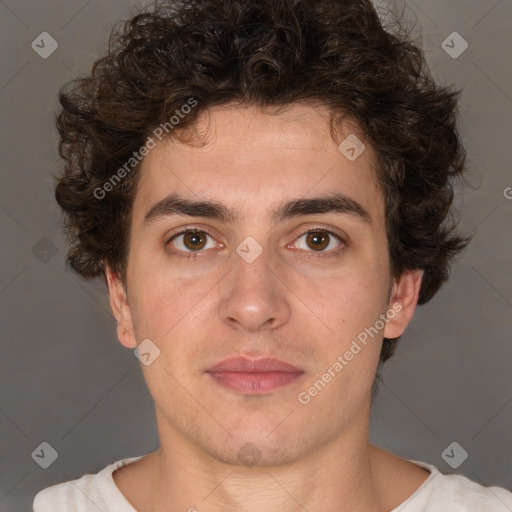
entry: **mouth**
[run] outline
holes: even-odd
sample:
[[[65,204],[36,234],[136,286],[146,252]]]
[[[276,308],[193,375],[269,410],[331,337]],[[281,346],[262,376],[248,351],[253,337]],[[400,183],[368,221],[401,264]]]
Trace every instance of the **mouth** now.
[[[274,358],[264,358],[255,360],[242,357],[234,357],[224,360],[207,370],[208,375],[218,384],[233,391],[248,395],[261,395],[270,393],[297,380],[305,372],[287,363]]]

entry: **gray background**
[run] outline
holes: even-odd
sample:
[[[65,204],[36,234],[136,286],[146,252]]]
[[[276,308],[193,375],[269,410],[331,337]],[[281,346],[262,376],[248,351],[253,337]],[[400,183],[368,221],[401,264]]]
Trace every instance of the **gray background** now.
[[[34,494],[44,487],[99,470],[118,459],[148,453],[158,447],[153,405],[133,353],[118,344],[103,282],[84,282],[64,267],[65,246],[50,173],[58,170],[57,135],[54,126],[58,88],[75,76],[88,72],[93,61],[103,52],[113,23],[130,15],[137,3],[129,1],[71,0],[0,0],[1,52],[0,102],[2,114],[0,196],[0,320],[1,329],[0,386],[0,510],[4,512],[30,510]],[[415,19],[431,69],[440,82],[462,88],[461,129],[468,151],[471,187],[458,187],[462,229],[477,231],[473,242],[453,267],[451,279],[430,304],[420,307],[385,372],[385,381],[372,412],[371,441],[403,457],[432,463],[444,472],[462,473],[484,485],[498,485],[512,489],[512,437],[511,334],[512,288],[510,227],[512,219],[510,156],[512,99],[510,55],[512,0],[407,0],[407,16]],[[45,60],[31,48],[31,43],[44,31],[49,32],[60,46]],[[42,442],[48,442],[58,453],[58,459],[47,469],[40,468],[31,455]],[[457,60],[449,56],[440,45],[455,30],[470,46]],[[441,454],[455,440],[470,454],[466,461],[453,471]]]

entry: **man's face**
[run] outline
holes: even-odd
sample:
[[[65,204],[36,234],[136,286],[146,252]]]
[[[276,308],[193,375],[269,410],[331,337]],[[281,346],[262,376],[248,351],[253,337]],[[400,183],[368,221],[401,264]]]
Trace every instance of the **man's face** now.
[[[159,143],[144,160],[134,202],[127,272],[127,296],[119,311],[121,343],[133,348],[147,338],[160,349],[160,356],[142,370],[155,403],[160,438],[180,439],[221,461],[237,464],[246,456],[258,464],[276,464],[297,460],[351,430],[364,430],[368,417],[371,390],[384,334],[398,336],[405,326],[399,314],[383,328],[378,318],[393,305],[394,287],[390,274],[383,202],[376,180],[372,150],[368,146],[355,161],[348,160],[330,135],[326,109],[295,105],[286,112],[269,115],[256,110],[231,107],[215,108],[202,117],[196,129],[207,137],[202,147],[171,140]],[[259,375],[229,371],[213,372],[213,367],[225,359],[240,356],[250,361],[270,357],[292,365],[297,372],[274,371]],[[202,216],[199,209],[194,216],[173,213],[171,202],[156,204],[171,196],[193,202],[213,202],[232,213],[233,219]],[[324,203],[308,204],[308,200],[336,196],[345,198],[335,210],[322,211]],[[379,332],[355,349],[353,343],[363,331],[376,326]],[[293,207],[283,212],[283,205],[301,200],[309,209]],[[355,132],[346,124],[342,139]],[[317,380],[317,392],[307,392]],[[350,360],[342,356],[353,347]]]

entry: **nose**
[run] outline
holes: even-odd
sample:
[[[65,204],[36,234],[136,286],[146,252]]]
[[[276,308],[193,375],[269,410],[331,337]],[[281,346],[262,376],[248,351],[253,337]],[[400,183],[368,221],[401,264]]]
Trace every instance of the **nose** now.
[[[254,332],[262,330],[275,329],[288,322],[291,314],[291,309],[287,294],[288,289],[284,284],[284,276],[280,275],[276,261],[271,262],[268,250],[264,250],[253,262],[246,261],[235,252],[232,255],[233,263],[232,270],[221,283],[221,300],[219,306],[219,315],[222,321],[234,329]]]

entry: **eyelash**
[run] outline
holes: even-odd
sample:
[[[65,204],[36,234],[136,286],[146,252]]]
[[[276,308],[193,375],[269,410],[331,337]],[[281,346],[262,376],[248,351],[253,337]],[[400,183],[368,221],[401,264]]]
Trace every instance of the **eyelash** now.
[[[309,234],[318,232],[326,234],[331,237],[335,238],[341,245],[335,249],[332,249],[328,251],[320,251],[297,249],[309,253],[309,257],[314,257],[325,258],[338,256],[346,247],[346,242],[342,237],[327,229],[319,226],[309,229],[294,239],[296,241]],[[174,234],[164,243],[167,248],[170,245],[172,241],[182,235],[192,233],[200,233],[205,234],[214,239],[214,236],[206,229],[190,228],[186,228]],[[172,254],[180,257],[184,257],[188,259],[193,258],[198,258],[205,249],[197,251],[191,251],[171,250]]]

